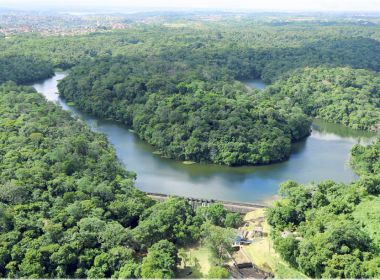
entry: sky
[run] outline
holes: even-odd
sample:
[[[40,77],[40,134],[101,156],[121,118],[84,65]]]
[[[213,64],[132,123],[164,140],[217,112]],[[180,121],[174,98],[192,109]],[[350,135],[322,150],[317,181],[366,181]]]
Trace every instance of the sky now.
[[[51,8],[55,7],[64,8],[113,8],[117,7],[128,8],[152,8],[201,9],[239,10],[274,11],[359,11],[376,12],[380,11],[380,0],[0,0],[0,7],[23,8],[33,8],[38,9],[42,7]]]

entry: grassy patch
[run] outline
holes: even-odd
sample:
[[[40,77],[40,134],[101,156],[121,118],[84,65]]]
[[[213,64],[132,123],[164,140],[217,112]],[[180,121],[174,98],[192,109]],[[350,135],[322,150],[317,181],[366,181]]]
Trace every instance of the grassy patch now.
[[[246,214],[244,218],[244,221],[255,220],[265,216],[265,210],[264,208],[260,208],[258,209],[257,209]]]
[[[371,196],[363,201],[358,205],[353,213],[355,220],[359,221],[363,227],[370,237],[374,240],[377,245],[380,245],[380,197],[375,197]]]
[[[210,259],[209,261],[211,255],[209,249],[201,245],[197,245],[197,246],[186,248],[188,255],[190,261],[187,264],[186,269],[181,263],[178,268],[178,273],[177,278],[201,278],[205,277],[208,273],[211,266]],[[191,271],[191,274],[188,273]]]

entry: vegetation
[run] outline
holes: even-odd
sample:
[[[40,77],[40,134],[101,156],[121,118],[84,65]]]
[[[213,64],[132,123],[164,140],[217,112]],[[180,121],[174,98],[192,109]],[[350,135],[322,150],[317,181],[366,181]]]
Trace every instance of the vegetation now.
[[[380,217],[379,213],[380,209],[380,197],[379,196],[375,197],[369,197],[363,200],[356,208],[353,212],[353,216],[356,221],[362,224],[363,228],[374,241],[377,246],[380,246]]]
[[[351,162],[353,167],[358,174],[362,176],[370,175],[372,178],[377,177],[380,173],[380,140],[376,140],[378,141],[368,146],[355,145],[351,152]],[[376,189],[376,184],[374,181],[373,185],[374,189],[372,194],[380,194],[380,189]]]
[[[54,104],[48,102],[31,88],[16,85],[10,81],[0,86],[0,154],[1,158],[0,197],[0,276],[12,278],[22,277],[35,278],[64,278],[69,277],[82,278],[86,277],[93,278],[117,277],[124,278],[147,277],[171,278],[175,276],[178,261],[177,247],[191,244],[199,240],[203,233],[201,229],[206,220],[201,214],[195,213],[187,202],[178,198],[173,198],[161,203],[155,203],[133,186],[135,174],[124,169],[117,159],[114,151],[109,145],[104,135],[94,133],[80,121],[71,118],[69,114]],[[229,213],[223,212],[220,220],[225,221]],[[203,209],[198,213],[206,213]]]
[[[54,68],[71,69],[69,76],[60,83],[59,88],[62,96],[83,110],[101,117],[123,122],[164,156],[185,161],[210,162],[229,165],[264,164],[285,160],[289,157],[292,143],[308,136],[310,127],[310,117],[317,117],[358,129],[379,130],[379,74],[373,71],[380,71],[380,32],[377,26],[363,26],[342,23],[329,25],[306,23],[287,26],[235,20],[174,27],[138,25],[122,31],[94,33],[82,36],[46,37],[31,35],[0,38],[0,237],[0,278],[171,278],[176,276],[179,259],[198,265],[196,260],[187,260],[183,251],[178,250],[202,241],[212,259],[208,277],[229,277],[222,265],[226,262],[233,236],[231,228],[241,224],[240,216],[225,211],[221,205],[200,208],[195,211],[182,199],[172,198],[162,203],[155,203],[134,187],[135,174],[122,168],[104,135],[94,133],[87,127],[28,87],[18,86],[14,83],[26,83],[51,76]],[[267,213],[275,248],[290,265],[311,277],[338,278],[380,278],[379,233],[380,140],[366,147],[356,145],[352,151],[352,164],[361,179],[347,186],[329,181],[309,186],[287,181],[281,188],[282,199]],[[274,84],[263,91],[250,90],[237,80],[259,78]],[[281,264],[282,270],[291,271],[286,265]]]
[[[242,217],[239,213],[235,213],[229,212],[224,209],[223,205],[219,204],[212,204],[207,207],[200,207],[196,209],[197,218],[203,223],[209,222],[213,225],[222,227],[237,228],[242,222]]]
[[[224,228],[207,223],[203,225],[204,239],[203,241],[206,246],[210,250],[211,254],[211,260],[214,264],[219,265],[224,265],[229,258],[229,256],[232,252],[233,249],[231,245],[232,245],[235,237],[234,231],[229,228]]]
[[[226,279],[230,278],[230,274],[226,268],[218,266],[213,266],[215,267],[211,267],[207,276],[211,279]]]
[[[114,153],[103,135],[93,133],[83,124],[70,118],[69,114],[63,111],[55,105],[47,103],[43,97],[27,87],[18,87],[11,83],[7,83],[0,86],[1,144],[1,221],[0,248],[1,254],[0,272],[2,277],[30,277],[34,278],[73,277],[110,277],[128,263],[137,263],[134,258],[134,252],[127,247],[130,241],[126,227],[135,226],[144,209],[152,205],[151,201],[133,187],[134,174],[126,171],[118,162]],[[124,212],[116,211],[118,205],[122,205]]]
[[[148,254],[146,258],[144,258],[142,265],[142,271],[141,275],[145,278],[155,278],[168,279],[176,277],[174,273],[176,267],[177,261],[177,253],[176,248],[173,243],[166,240],[162,240],[155,244],[148,250]]]
[[[246,254],[257,267],[261,270],[272,274],[277,279],[301,279],[308,278],[298,270],[292,267],[286,262],[280,256],[274,249],[270,237],[271,228],[268,224],[265,213],[267,211],[263,208],[260,208],[246,214],[244,220],[249,226],[244,228],[247,230],[253,230],[257,226],[262,227],[264,233],[262,237],[257,238],[254,242],[242,248]]]
[[[269,22],[261,22],[254,19],[235,20],[229,18],[216,22],[188,22],[178,28],[163,24],[136,25],[124,30],[105,32],[96,32],[81,36],[50,36],[46,37],[35,35],[14,36],[6,39],[0,37],[0,47],[4,56],[20,55],[42,59],[51,62],[55,67],[67,69],[85,60],[105,55],[120,55],[147,58],[165,53],[167,59],[178,58],[205,66],[214,65],[221,68],[226,67],[232,71],[232,76],[237,79],[261,77],[267,82],[272,82],[286,72],[299,68],[325,65],[334,67],[349,66],[358,69],[368,69],[378,71],[380,67],[380,60],[378,54],[380,50],[380,33],[377,25],[359,25],[345,20],[336,25],[333,18],[326,25],[311,21],[288,25]]]
[[[376,152],[379,146],[379,141],[365,147],[359,146],[354,147],[352,153],[353,158],[352,162],[361,175],[361,179],[349,185],[338,184],[331,181],[327,181],[317,185],[305,186],[292,182],[283,183],[280,192],[283,199],[276,203],[275,207],[268,210],[268,221],[274,228],[273,239],[275,248],[285,260],[311,277],[336,278],[378,278],[380,274],[379,241],[377,237],[377,227],[379,216],[376,207],[371,209],[366,207],[377,204],[379,197],[379,174],[374,172],[373,167],[379,165],[380,157],[372,157]]]
[[[0,84],[6,81],[13,81],[17,83],[27,83],[46,78],[50,77],[54,74],[53,67],[51,63],[35,58],[31,57],[19,56],[13,55],[15,56],[8,56],[0,57]]]
[[[378,75],[370,71],[332,67],[350,66],[355,68],[380,69],[380,63],[373,51],[379,48],[377,41],[370,39],[348,39],[334,28],[325,32],[326,41],[322,42],[304,30],[286,30],[291,34],[295,33],[305,37],[302,45],[279,36],[277,28],[270,29],[277,48],[270,47],[265,39],[252,40],[268,29],[261,27],[255,32],[247,30],[248,35],[242,32],[232,33],[237,28],[233,25],[222,34],[217,27],[215,37],[204,37],[204,30],[186,29],[187,42],[178,37],[184,31],[160,28],[160,39],[149,33],[149,38],[140,33],[139,50],[134,45],[122,49],[119,42],[111,52],[100,55],[96,52],[95,58],[84,59],[60,85],[60,94],[83,110],[101,117],[120,121],[131,127],[143,139],[150,144],[165,157],[186,161],[207,162],[229,165],[265,164],[286,160],[291,152],[291,143],[303,138],[309,134],[310,121],[305,114],[344,124],[359,129],[377,129],[380,120],[377,91]],[[240,84],[235,79],[259,77],[269,81],[280,80],[263,93],[248,90]],[[152,37],[156,39],[156,46],[144,51],[146,44],[150,45]],[[293,69],[321,65],[325,67],[299,70],[294,73]],[[368,49],[367,55],[357,53],[357,48]],[[121,34],[108,34],[111,40]],[[187,44],[197,38],[197,45]],[[248,48],[244,40],[252,41]],[[163,38],[172,42],[169,49],[168,43]],[[227,44],[233,39],[235,45]]]
[[[288,98],[292,100],[292,106],[297,106],[303,109],[304,113],[310,116],[326,120],[330,122],[343,124],[355,129],[370,130],[380,130],[380,97],[379,93],[380,75],[377,73],[365,70],[360,70],[348,68],[331,68],[321,67],[319,68],[307,68],[296,71],[288,75],[289,77],[276,83],[268,89],[268,93],[275,96],[280,101]]]
[[[211,267],[212,259],[210,250],[204,245],[199,243],[200,244],[193,245],[189,247],[179,249],[179,256],[182,260],[182,264],[184,264],[183,257],[187,258],[186,266],[181,266],[177,274],[177,278],[205,278],[207,275]],[[183,251],[183,255],[181,258],[180,251]]]
[[[215,70],[197,66],[194,70],[187,60],[177,65],[163,55],[159,57],[152,57],[148,60],[119,57],[97,60],[83,64],[71,70],[71,74],[59,84],[60,94],[69,101],[73,101],[83,110],[101,117],[118,120],[133,128],[139,137],[151,144],[164,156],[182,160],[203,161],[229,165],[261,164],[285,160],[290,155],[291,143],[309,135],[310,120],[298,109],[284,104],[280,106],[255,92],[250,92],[240,83],[229,83],[209,78],[206,76],[220,75]]]
[[[286,160],[290,155],[291,143],[308,135],[310,121],[302,112],[360,129],[377,129],[379,103],[374,84],[378,83],[378,76],[372,72],[356,69],[380,70],[380,31],[374,26],[361,26],[350,23],[330,24],[326,26],[313,22],[284,26],[248,20],[229,20],[198,25],[189,24],[179,28],[163,24],[139,26],[135,25],[127,30],[95,33],[79,36],[51,37],[29,36],[18,36],[0,40],[3,57],[22,56],[35,61],[47,61],[55,67],[66,69],[79,65],[71,70],[71,74],[60,86],[61,94],[84,110],[102,117],[121,121],[135,130],[139,137],[153,145],[163,156],[188,161],[200,161],[231,165],[264,164]],[[248,90],[235,80],[260,77],[268,82],[279,82],[267,92],[279,94],[262,94]],[[312,67],[317,69],[299,70],[286,79],[293,70]],[[328,80],[319,90],[319,81]],[[284,100],[283,96],[288,94],[294,98]],[[280,91],[283,85],[289,92]],[[308,79],[309,74],[313,74],[313,80]],[[350,66],[353,70],[341,69]],[[317,92],[310,96],[309,91]],[[310,82],[309,86],[300,86]]]

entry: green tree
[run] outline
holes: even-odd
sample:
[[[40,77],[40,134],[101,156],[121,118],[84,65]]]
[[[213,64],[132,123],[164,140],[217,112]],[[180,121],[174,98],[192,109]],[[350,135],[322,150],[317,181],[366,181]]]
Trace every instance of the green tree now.
[[[298,264],[296,259],[299,253],[298,248],[298,244],[297,240],[293,237],[287,237],[285,238],[279,237],[275,239],[274,243],[274,247],[277,253],[278,252],[283,258],[283,259],[293,266],[297,268]]]
[[[196,215],[203,221],[210,221],[212,224],[220,226],[224,225],[227,212],[222,204],[218,203],[214,203],[207,206],[202,206],[197,208],[196,211]]]
[[[165,279],[174,278],[176,269],[177,259],[177,251],[173,243],[165,240],[162,240],[152,245],[149,249],[147,256],[143,258],[141,270],[141,276],[144,278],[163,278]]]
[[[212,262],[218,265],[223,265],[225,261],[229,259],[229,253],[231,253],[233,249],[232,246],[235,236],[233,230],[229,228],[223,228],[212,224],[210,222],[203,224],[202,228],[203,242],[207,247],[210,251],[212,255]]]
[[[209,271],[207,277],[207,278],[212,279],[226,279],[230,278],[230,274],[228,270],[226,268],[219,266],[212,266]]]
[[[238,213],[227,213],[225,217],[225,221],[224,222],[225,227],[236,228],[240,226],[242,224],[243,220],[242,215]]]
[[[185,249],[181,248],[178,251],[178,255],[181,260],[181,261],[183,264],[184,268],[186,268],[186,266],[190,259],[188,253]]]

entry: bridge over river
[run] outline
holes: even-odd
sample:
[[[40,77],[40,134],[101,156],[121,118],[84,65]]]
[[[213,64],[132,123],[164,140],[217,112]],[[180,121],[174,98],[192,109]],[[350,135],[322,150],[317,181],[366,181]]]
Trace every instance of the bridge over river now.
[[[259,208],[264,208],[269,207],[263,204],[251,203],[236,202],[219,200],[210,199],[206,199],[187,197],[181,197],[185,199],[186,199],[193,208],[194,209],[201,206],[206,206],[211,204],[218,203],[222,204],[226,210],[238,213],[245,214]],[[173,196],[169,195],[157,193],[146,192],[147,196],[155,200],[159,201],[163,201]]]

